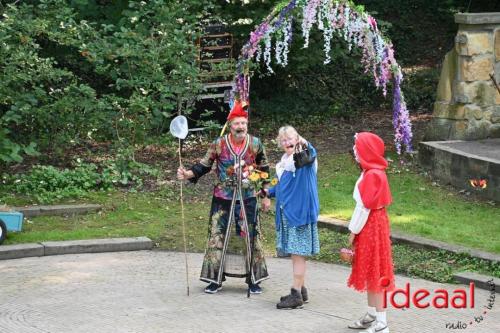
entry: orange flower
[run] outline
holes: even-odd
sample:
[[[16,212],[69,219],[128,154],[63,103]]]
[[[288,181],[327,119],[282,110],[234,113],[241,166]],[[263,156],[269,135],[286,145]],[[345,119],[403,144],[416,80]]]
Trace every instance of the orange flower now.
[[[261,178],[263,179],[267,179],[269,176],[269,174],[265,172],[262,172],[260,175]]]

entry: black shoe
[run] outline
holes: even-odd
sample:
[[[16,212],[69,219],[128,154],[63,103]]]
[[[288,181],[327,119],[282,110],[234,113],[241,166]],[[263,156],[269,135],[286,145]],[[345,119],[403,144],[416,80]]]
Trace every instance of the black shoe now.
[[[307,289],[303,286],[301,289],[302,299],[303,299],[303,303],[307,303],[309,302],[308,293]],[[280,299],[280,301],[282,301],[287,297],[291,295],[286,295],[288,296],[282,296]]]
[[[292,287],[290,295],[285,296],[285,297],[281,302],[277,304],[277,308],[280,309],[292,309],[299,308],[303,306],[303,301],[301,293],[297,290],[293,288]]]
[[[250,292],[250,294],[262,294],[262,290],[260,286],[257,284],[252,284],[249,286]]]
[[[218,292],[222,288],[222,284],[211,283],[205,288],[204,292],[207,293],[214,294]]]

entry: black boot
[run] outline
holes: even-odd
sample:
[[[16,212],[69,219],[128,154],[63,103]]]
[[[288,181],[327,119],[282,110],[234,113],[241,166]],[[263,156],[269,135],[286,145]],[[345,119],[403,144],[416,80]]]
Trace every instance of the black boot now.
[[[280,309],[293,309],[304,306],[303,305],[303,301],[301,293],[297,290],[293,288],[292,287],[290,295],[285,296],[285,297],[281,302],[277,304],[277,308]]]
[[[306,290],[305,286],[302,286],[301,290],[302,300],[303,298],[303,303],[307,303],[309,302],[308,293],[307,288]],[[282,296],[280,299],[280,301],[283,301],[286,297],[290,296],[288,295],[286,296]]]

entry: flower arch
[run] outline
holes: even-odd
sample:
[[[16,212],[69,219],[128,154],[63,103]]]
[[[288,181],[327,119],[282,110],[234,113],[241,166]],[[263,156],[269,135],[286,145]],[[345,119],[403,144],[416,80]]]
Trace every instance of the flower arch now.
[[[363,7],[355,5],[351,0],[282,0],[254,31],[250,33],[250,38],[243,47],[237,63],[231,98],[231,106],[235,99],[248,103],[250,88],[250,66],[252,62],[264,62],[269,72],[274,73],[271,66],[272,56],[272,44],[274,39],[274,56],[276,64],[285,67],[288,63],[289,47],[293,39],[292,22],[301,19],[302,34],[304,38],[304,48],[308,48],[310,31],[315,24],[324,36],[325,65],[330,63],[330,45],[334,34],[338,35],[346,41],[350,50],[355,46],[362,50],[362,63],[366,73],[372,75],[377,88],[382,89],[383,95],[387,95],[387,84],[393,79],[393,124],[395,132],[395,144],[397,152],[401,153],[402,147],[407,152],[411,151],[412,130],[408,111],[401,88],[403,77],[401,68],[394,57],[394,50],[391,42],[380,33],[375,18],[364,12]]]

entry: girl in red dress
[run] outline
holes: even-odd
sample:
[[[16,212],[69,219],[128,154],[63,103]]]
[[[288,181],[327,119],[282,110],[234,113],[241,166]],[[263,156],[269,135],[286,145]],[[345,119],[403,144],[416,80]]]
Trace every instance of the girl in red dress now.
[[[362,329],[367,333],[389,333],[385,309],[383,305],[383,290],[391,291],[394,287],[394,278],[390,236],[389,221],[385,207],[391,203],[392,198],[385,170],[388,164],[384,157],[384,143],[382,139],[373,133],[363,132],[355,135],[354,155],[362,170],[361,174],[355,186],[353,196],[356,201],[356,206],[349,225],[350,234],[349,241],[354,250],[354,255],[352,265],[352,271],[348,281],[348,286],[358,291],[367,292],[368,310],[366,314],[348,327]]]

